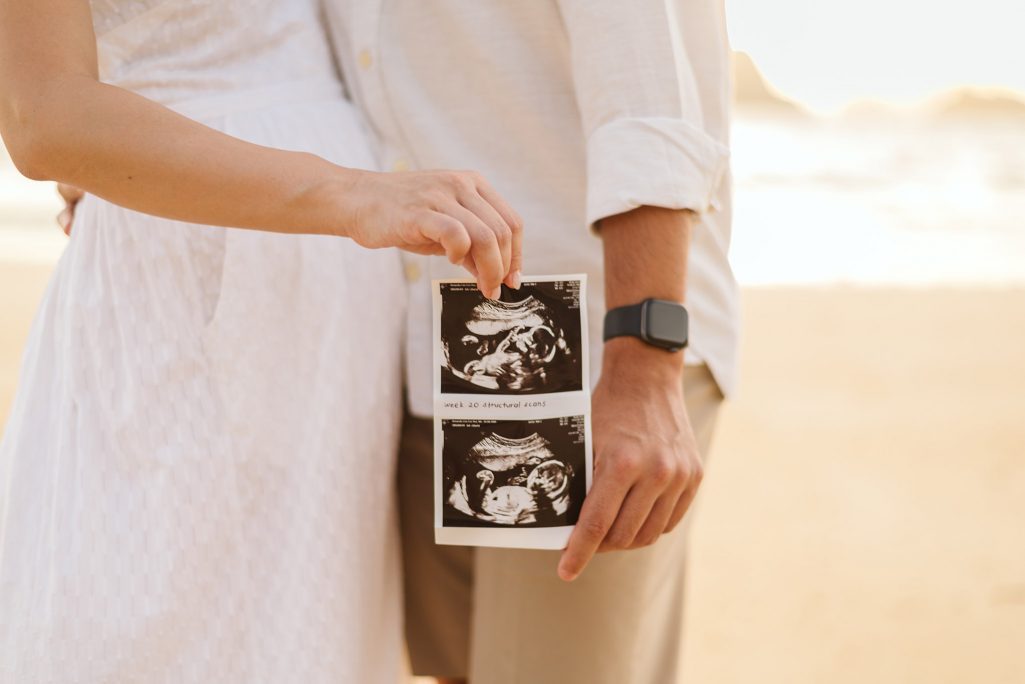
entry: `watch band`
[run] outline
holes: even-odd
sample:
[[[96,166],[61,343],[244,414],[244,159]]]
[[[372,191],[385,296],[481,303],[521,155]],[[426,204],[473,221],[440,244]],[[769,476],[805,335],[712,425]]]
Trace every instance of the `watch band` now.
[[[672,352],[682,351],[688,344],[688,316],[686,308],[680,303],[668,300],[648,299],[638,304],[614,308],[607,312],[604,320],[603,339],[607,341],[613,338],[623,336],[632,336],[640,339],[649,345]]]
[[[642,337],[643,333],[642,322],[644,302],[638,304],[619,307],[607,311],[604,319],[603,340],[606,341],[615,337],[626,336]]]

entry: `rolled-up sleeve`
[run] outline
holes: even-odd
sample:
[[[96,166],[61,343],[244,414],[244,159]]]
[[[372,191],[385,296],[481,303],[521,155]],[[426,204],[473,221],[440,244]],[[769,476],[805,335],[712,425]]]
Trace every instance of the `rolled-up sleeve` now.
[[[685,46],[679,9],[673,0],[634,0],[630,2],[590,0],[560,0],[560,9],[570,43],[574,85],[586,138],[587,170],[587,218],[590,226],[603,218],[644,206],[691,210],[702,213],[716,208],[715,195],[728,166],[728,147],[708,133],[703,117],[701,97],[721,97],[728,85],[722,82],[722,93],[700,93],[694,73],[693,47]]]

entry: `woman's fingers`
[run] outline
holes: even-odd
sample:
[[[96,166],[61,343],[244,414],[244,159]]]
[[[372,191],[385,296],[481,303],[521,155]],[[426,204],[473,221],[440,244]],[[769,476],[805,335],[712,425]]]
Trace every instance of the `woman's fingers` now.
[[[510,273],[511,248],[512,240],[512,230],[496,209],[477,193],[473,192],[460,199],[462,206],[474,213],[487,227],[491,229],[497,238],[502,261],[502,280]]]
[[[509,271],[504,282],[510,287],[514,289],[519,289],[521,285],[522,269],[522,229],[516,229],[512,231],[511,248],[511,253]]]
[[[426,213],[421,219],[419,228],[422,235],[433,242],[441,245],[448,260],[454,264],[463,263],[469,256],[472,245],[472,238],[461,221],[449,215],[434,211]]]
[[[474,213],[461,205],[449,207],[448,213],[462,223],[471,238],[470,254],[477,272],[478,287],[484,296],[490,299],[499,299],[501,294],[501,284],[506,274],[503,263],[498,237],[490,227]]]
[[[57,188],[58,192],[67,204],[73,207],[84,195],[84,191],[74,186],[63,183],[58,183]]]
[[[71,226],[72,222],[72,213],[69,207],[65,207],[57,216],[57,221],[63,232],[70,237]]]
[[[510,258],[507,275],[504,282],[514,289],[519,289],[522,272],[522,253],[523,221],[521,217],[485,179],[479,178],[477,185],[477,190],[480,195],[502,218],[510,230]]]
[[[352,218],[353,225],[348,232],[358,243],[367,247],[396,246],[419,253],[431,253],[430,243],[441,244],[445,254],[453,264],[463,264],[474,276],[482,293],[490,299],[500,299],[502,282],[517,288],[520,283],[522,236],[521,220],[478,173],[464,171],[427,171],[397,174],[366,175],[354,194],[360,200],[354,208],[343,213]]]

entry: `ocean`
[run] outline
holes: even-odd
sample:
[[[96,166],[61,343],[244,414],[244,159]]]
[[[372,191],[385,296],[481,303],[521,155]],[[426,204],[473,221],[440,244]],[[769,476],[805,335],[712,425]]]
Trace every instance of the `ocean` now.
[[[742,285],[900,285],[904,286],[1025,285],[1025,121],[1005,119],[941,121],[929,118],[889,114],[827,119],[770,116],[739,116],[732,130],[734,189],[734,232],[730,259]],[[21,177],[0,149],[0,260],[51,263],[58,258],[66,239],[53,220],[61,205],[51,183],[34,183]]]

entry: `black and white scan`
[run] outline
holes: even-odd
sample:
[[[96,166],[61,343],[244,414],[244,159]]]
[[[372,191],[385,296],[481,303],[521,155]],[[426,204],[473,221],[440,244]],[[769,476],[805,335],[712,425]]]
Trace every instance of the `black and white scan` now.
[[[554,527],[572,525],[577,521],[586,491],[586,444],[584,415],[539,420],[477,420],[451,419],[443,420],[442,473],[443,527]]]
[[[494,301],[484,298],[473,283],[441,283],[441,309],[440,332],[442,349],[441,394],[533,394],[580,391],[584,384],[581,354],[580,282],[573,280],[525,281],[519,291],[503,286],[501,300]]]

